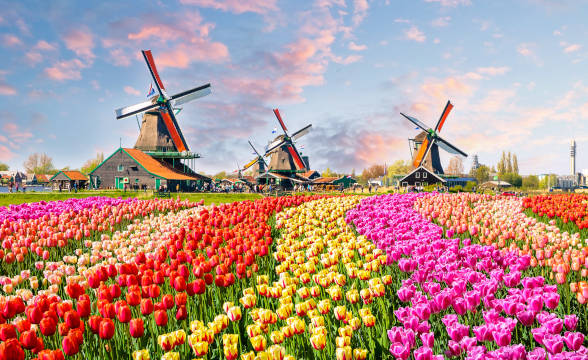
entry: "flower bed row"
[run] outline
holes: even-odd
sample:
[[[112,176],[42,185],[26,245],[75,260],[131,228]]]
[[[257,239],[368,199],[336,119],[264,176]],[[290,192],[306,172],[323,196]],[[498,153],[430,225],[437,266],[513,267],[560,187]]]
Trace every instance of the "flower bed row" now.
[[[448,239],[443,238],[444,228],[433,224],[412,208],[422,209],[427,197],[423,194],[385,195],[365,199],[358,207],[347,214],[347,221],[354,223],[360,233],[365,235],[387,254],[389,263],[396,268],[395,276],[405,280],[397,292],[398,298],[406,304],[394,310],[397,324],[388,331],[391,352],[396,358],[406,359],[412,354],[415,359],[442,359],[444,355],[450,357],[464,356],[468,359],[546,359],[548,354],[551,359],[575,358],[582,359],[588,357],[588,350],[584,345],[584,334],[576,330],[579,318],[567,312],[555,285],[547,285],[543,276],[523,277],[525,272],[530,266],[531,256],[514,251],[500,251],[491,246],[472,244],[470,239],[453,238],[449,230]],[[453,206],[451,212],[460,211]]]
[[[191,209],[160,216],[154,214],[143,221],[136,221],[125,230],[112,235],[102,234],[99,240],[85,242],[85,247],[72,254],[48,259],[56,261],[38,264],[44,274],[56,281],[44,292],[39,291],[25,301],[19,296],[0,296],[0,360],[9,355],[17,359],[36,357],[40,359],[76,356],[87,359],[122,358],[161,358],[187,357],[191,351],[190,344],[195,344],[198,339],[207,341],[206,352],[212,358],[220,358],[223,350],[220,334],[228,325],[228,317],[216,316],[224,303],[254,284],[253,275],[261,269],[267,272],[270,264],[269,247],[272,243],[271,229],[267,222],[274,212],[315,199],[311,197],[286,197],[236,203],[208,208]],[[195,346],[202,352],[205,345]]]

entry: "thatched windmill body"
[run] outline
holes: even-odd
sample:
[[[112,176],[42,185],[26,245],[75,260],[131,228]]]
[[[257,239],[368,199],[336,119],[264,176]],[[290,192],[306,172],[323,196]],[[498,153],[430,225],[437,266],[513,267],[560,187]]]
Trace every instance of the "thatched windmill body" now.
[[[268,146],[264,155],[266,157],[270,156],[269,172],[283,173],[288,175],[292,175],[299,172],[303,172],[309,169],[308,160],[303,159],[295,145],[295,141],[299,139],[310,131],[312,124],[310,124],[295,132],[290,136],[280,114],[278,109],[274,109],[273,111],[277,119],[284,134],[277,136]]]
[[[245,171],[249,169],[251,169],[255,175],[263,174],[266,170],[265,170],[268,166],[263,156],[259,153],[251,142],[252,141],[248,141],[249,144],[253,150],[255,155],[257,155],[257,156],[245,165],[240,171],[244,172]]]

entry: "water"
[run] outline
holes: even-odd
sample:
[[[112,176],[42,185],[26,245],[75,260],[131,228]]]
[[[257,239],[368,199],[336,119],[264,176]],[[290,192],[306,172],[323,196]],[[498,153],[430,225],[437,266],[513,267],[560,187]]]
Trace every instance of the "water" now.
[[[50,192],[52,189],[49,187],[44,187],[40,185],[31,185],[26,187],[26,193],[33,192]],[[9,193],[9,188],[6,186],[0,186],[0,193]],[[21,193],[23,189],[19,187],[19,193]],[[15,189],[16,188],[13,188],[13,193]]]

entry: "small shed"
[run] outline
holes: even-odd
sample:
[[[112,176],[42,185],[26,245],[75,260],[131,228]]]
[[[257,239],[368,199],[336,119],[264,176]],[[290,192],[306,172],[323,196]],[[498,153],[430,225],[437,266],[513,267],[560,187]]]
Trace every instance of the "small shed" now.
[[[32,182],[33,184],[44,185],[49,183],[52,176],[53,175],[47,174],[35,174],[33,179]]]
[[[443,184],[447,181],[430,170],[423,166],[420,166],[399,180],[400,186],[404,187],[413,186],[419,187],[420,186],[425,186],[439,183]]]
[[[66,190],[70,191],[73,189],[85,189],[88,183],[88,179],[86,175],[76,170],[70,171],[60,171],[51,177],[50,182],[53,190]]]
[[[481,187],[479,188],[493,188],[495,189],[504,188],[510,187],[513,186],[509,183],[504,181],[499,180],[495,180],[493,181],[488,181],[479,186]]]

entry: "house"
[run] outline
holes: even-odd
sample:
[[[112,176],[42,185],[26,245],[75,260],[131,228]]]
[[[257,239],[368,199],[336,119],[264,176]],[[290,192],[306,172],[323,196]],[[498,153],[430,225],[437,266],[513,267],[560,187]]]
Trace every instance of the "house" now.
[[[4,171],[0,171],[0,176],[3,180],[8,178],[8,182],[12,181],[15,183],[20,184],[25,183],[27,179],[27,175],[25,173],[15,170],[8,170]]]
[[[196,173],[181,163],[179,166],[184,166],[183,172],[162,161],[157,160],[151,156],[138,149],[126,148],[119,148],[94,169],[90,174],[91,186],[97,189],[124,189],[145,190],[150,189],[157,190],[162,187],[173,191],[177,190],[184,191],[193,191],[207,183],[211,183],[212,179]]]
[[[444,185],[446,180],[436,174],[432,171],[423,166],[420,166],[399,180],[400,185],[401,187],[414,186],[418,187],[423,186],[440,183]]]
[[[312,181],[312,184],[317,186],[322,187],[332,186],[332,189],[338,189],[342,184],[344,188],[348,188],[354,185],[357,181],[350,176],[342,176],[340,177],[321,177],[316,179]]]
[[[51,186],[53,190],[62,190],[81,189],[85,189],[88,183],[88,177],[79,171],[75,170],[70,171],[60,171],[51,177],[50,180]]]
[[[35,174],[33,179],[32,182],[33,184],[37,184],[41,185],[48,184],[52,176],[51,174]]]

